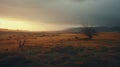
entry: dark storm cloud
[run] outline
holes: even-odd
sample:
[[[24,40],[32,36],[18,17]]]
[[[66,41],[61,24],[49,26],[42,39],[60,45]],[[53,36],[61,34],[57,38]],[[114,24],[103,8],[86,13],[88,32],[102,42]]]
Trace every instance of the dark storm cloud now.
[[[96,6],[91,13],[87,16],[85,16],[89,18],[88,22],[90,22],[96,24],[102,25],[113,26],[120,26],[120,6],[119,8],[120,4],[119,5],[120,1],[120,0],[99,0],[101,1],[96,0],[97,5]]]
[[[3,16],[19,18],[23,18],[29,20],[37,22],[41,22],[41,21],[45,23],[54,24],[61,24],[74,25],[85,24],[85,23],[98,25],[102,25],[113,26],[120,25],[120,4],[120,0],[0,0],[0,15]]]

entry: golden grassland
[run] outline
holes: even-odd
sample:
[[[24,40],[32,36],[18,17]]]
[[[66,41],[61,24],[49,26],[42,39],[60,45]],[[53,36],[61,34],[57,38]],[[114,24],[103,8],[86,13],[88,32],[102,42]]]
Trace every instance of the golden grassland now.
[[[94,37],[92,40],[88,40],[85,38],[88,38],[84,35],[80,33],[79,34],[77,33],[8,33],[0,34],[0,66],[7,67],[120,67],[120,33],[118,32],[101,32],[103,33],[99,33],[99,35]],[[19,42],[21,41],[23,40],[25,41],[24,46],[25,47],[20,48],[19,46]]]

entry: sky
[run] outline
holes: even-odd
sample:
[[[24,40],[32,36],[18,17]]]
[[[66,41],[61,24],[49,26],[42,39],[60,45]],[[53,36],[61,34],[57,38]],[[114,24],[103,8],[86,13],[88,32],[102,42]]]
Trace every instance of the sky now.
[[[56,30],[60,30],[72,27],[78,27],[84,24],[87,24],[99,26],[120,26],[120,0],[0,0],[0,28],[17,29],[27,30],[38,31],[47,31]]]

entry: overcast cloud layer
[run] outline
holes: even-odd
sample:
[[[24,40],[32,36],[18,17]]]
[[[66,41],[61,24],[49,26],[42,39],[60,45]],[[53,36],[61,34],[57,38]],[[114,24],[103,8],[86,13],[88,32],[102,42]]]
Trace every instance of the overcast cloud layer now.
[[[37,23],[38,23],[42,22],[52,24],[59,24],[74,25],[78,25],[87,23],[89,24],[100,25],[115,26],[119,26],[120,24],[120,0],[0,0],[0,17],[8,17],[19,18],[28,20],[33,21]]]

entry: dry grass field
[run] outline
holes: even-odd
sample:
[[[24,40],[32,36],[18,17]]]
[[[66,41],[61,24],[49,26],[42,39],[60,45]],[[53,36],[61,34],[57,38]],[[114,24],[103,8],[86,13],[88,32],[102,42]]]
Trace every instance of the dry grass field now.
[[[0,33],[0,67],[120,67],[120,33],[118,32],[101,32],[103,33],[99,33],[99,35],[95,37],[91,40],[87,40],[85,36],[83,34],[73,33]],[[21,44],[24,40],[24,46],[20,47],[20,42]]]

